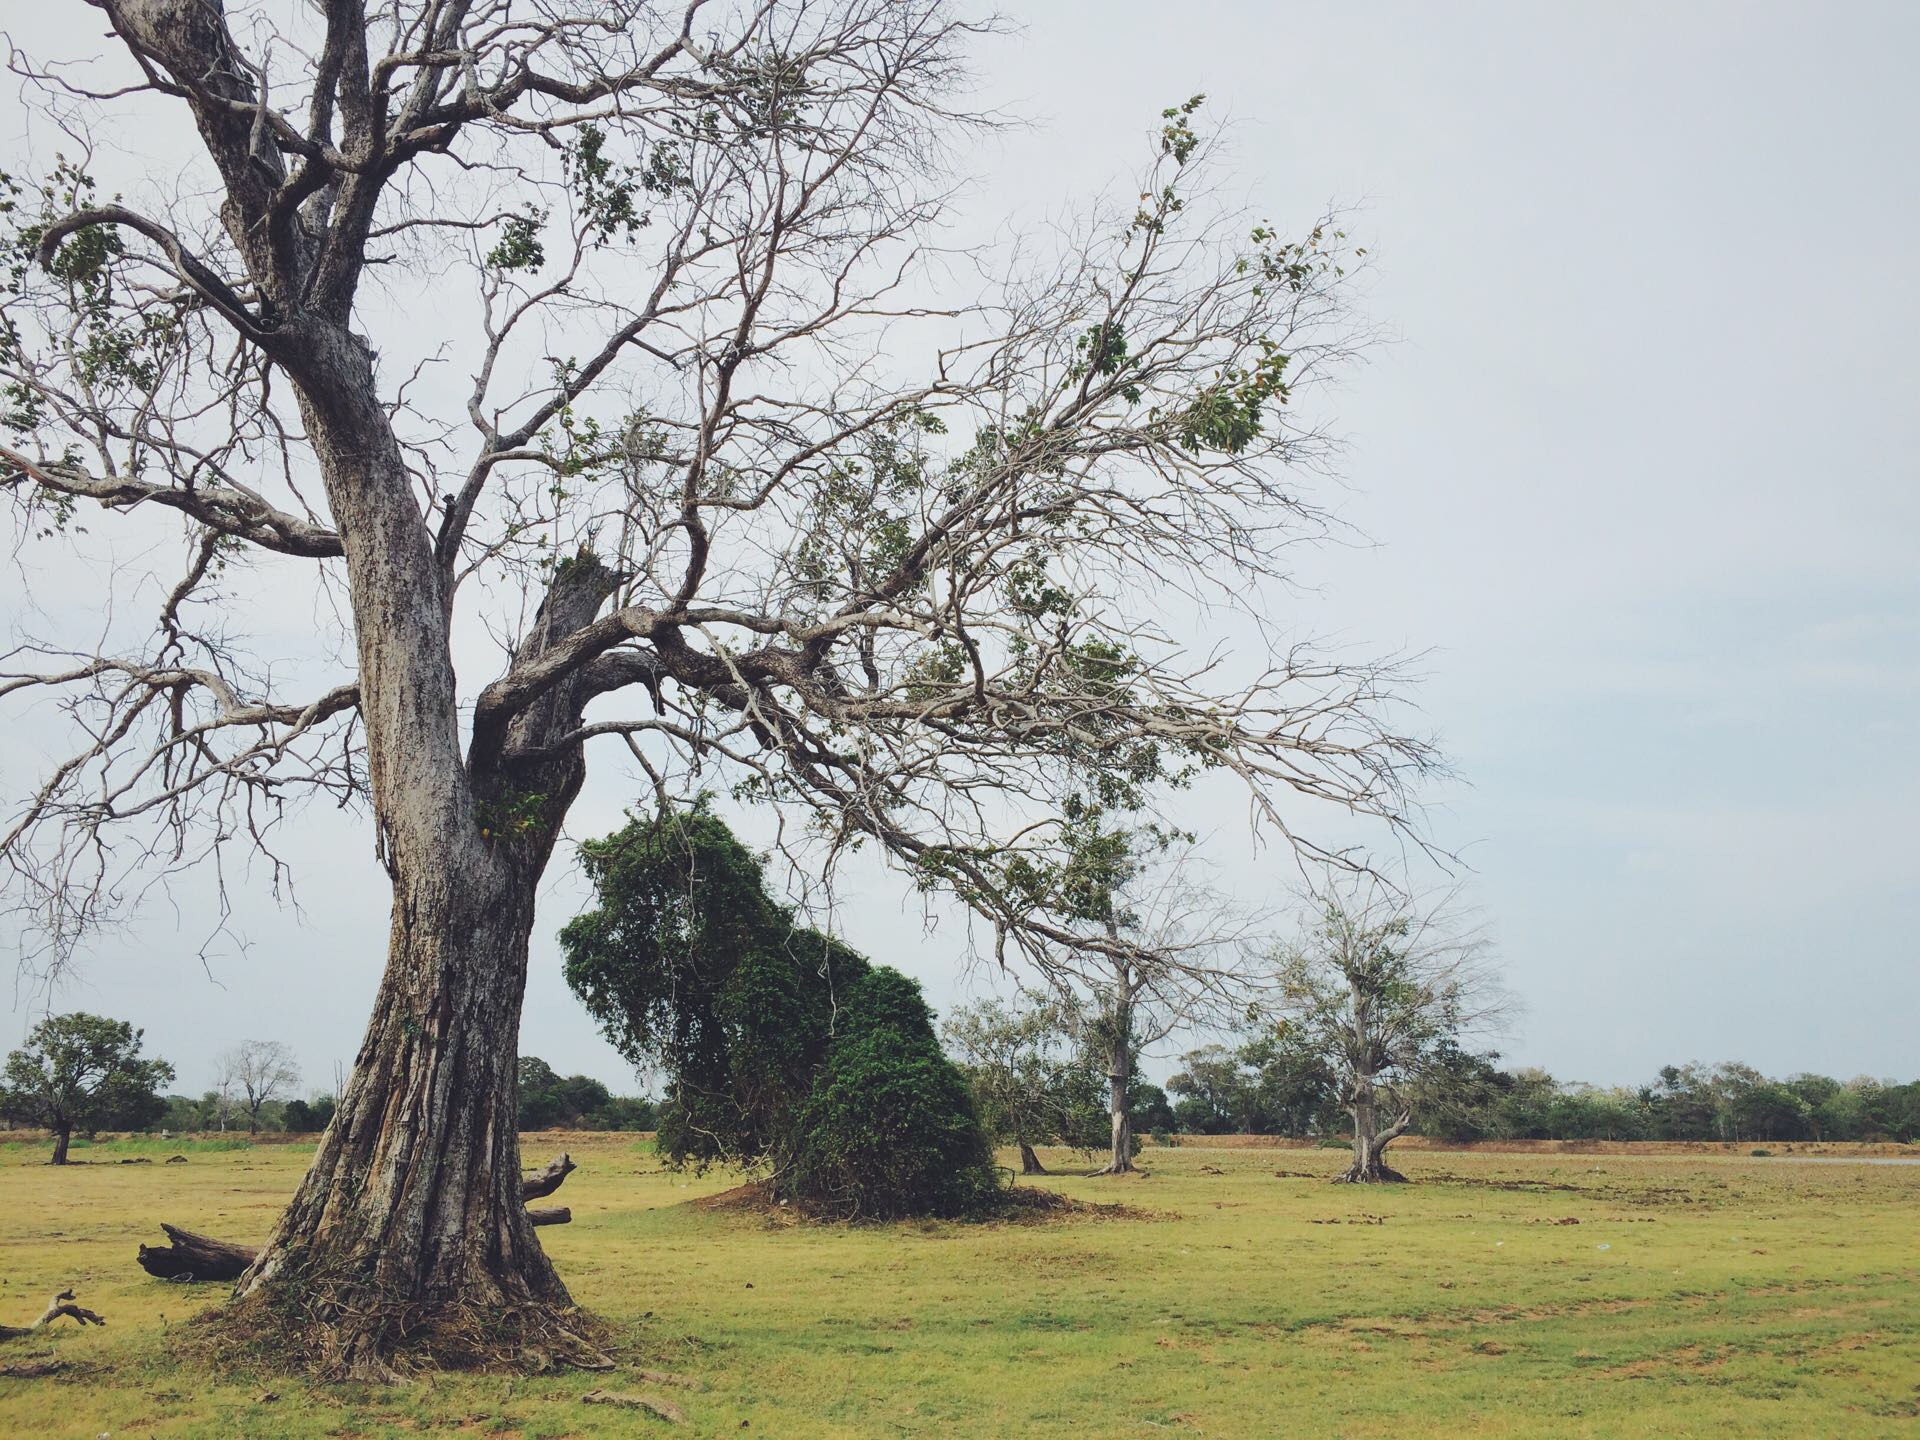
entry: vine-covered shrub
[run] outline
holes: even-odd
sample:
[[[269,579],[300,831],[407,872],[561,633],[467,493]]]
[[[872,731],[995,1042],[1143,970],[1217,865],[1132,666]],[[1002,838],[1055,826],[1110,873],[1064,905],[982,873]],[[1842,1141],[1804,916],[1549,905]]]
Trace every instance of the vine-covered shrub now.
[[[880,966],[851,986],[821,1076],[801,1113],[792,1176],[796,1195],[848,1217],[973,1214],[993,1202],[999,1190],[990,1147],[977,1117],[967,1081],[942,1051],[918,984],[895,970]]]
[[[582,845],[582,857],[599,902],[561,931],[567,980],[627,1059],[664,1070],[666,1093],[657,1119],[659,1153],[676,1166],[726,1161],[768,1166],[780,1195],[844,1215],[961,1214],[992,1191],[987,1147],[963,1080],[940,1051],[915,984],[804,924],[766,891],[762,863],[703,802],[692,809],[636,819],[614,835]],[[926,1167],[947,1162],[955,1171],[937,1184]],[[863,1102],[843,1091],[848,1083],[876,1088]]]

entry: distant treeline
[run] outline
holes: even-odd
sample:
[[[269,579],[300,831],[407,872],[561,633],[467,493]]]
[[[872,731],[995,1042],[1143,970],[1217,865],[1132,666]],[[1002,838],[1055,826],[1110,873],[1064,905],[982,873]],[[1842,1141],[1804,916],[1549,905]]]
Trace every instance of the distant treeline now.
[[[518,1060],[520,1113],[522,1130],[567,1129],[636,1131],[655,1129],[656,1105],[650,1098],[614,1096],[606,1084],[585,1075],[560,1076],[544,1060],[529,1055]],[[233,1095],[212,1089],[198,1098],[176,1095],[163,1096],[164,1109],[148,1128],[176,1132],[247,1130],[247,1115]],[[269,1132],[312,1133],[325,1129],[337,1105],[333,1094],[321,1094],[313,1098],[270,1102],[261,1107],[258,1129]]]
[[[1806,1072],[1776,1080],[1743,1063],[1667,1065],[1649,1085],[1603,1088],[1556,1079],[1540,1069],[1502,1070],[1490,1058],[1458,1051],[1444,1071],[1421,1088],[1414,1107],[1414,1133],[1450,1140],[1561,1139],[1770,1142],[1799,1140],[1910,1141],[1920,1138],[1920,1082],[1895,1083],[1862,1077],[1844,1081]],[[1349,1124],[1324,1063],[1276,1038],[1259,1038],[1232,1049],[1217,1044],[1189,1053],[1167,1085],[1176,1129],[1189,1134],[1257,1133],[1304,1137],[1340,1134]]]
[[[1413,1132],[1447,1140],[1562,1139],[1763,1142],[1824,1140],[1906,1142],[1920,1140],[1920,1081],[1903,1083],[1802,1073],[1775,1080],[1740,1062],[1663,1067],[1654,1082],[1636,1087],[1601,1087],[1558,1080],[1540,1069],[1503,1070],[1484,1057],[1461,1052],[1441,1080],[1426,1087],[1415,1106]],[[1185,1055],[1164,1090],[1141,1081],[1134,1086],[1134,1121],[1139,1130],[1202,1135],[1243,1133],[1312,1138],[1344,1135],[1350,1124],[1324,1064],[1276,1039],[1260,1038],[1233,1048],[1212,1044]],[[519,1061],[522,1129],[653,1130],[658,1106],[652,1098],[615,1096],[604,1083],[584,1075],[561,1076],[537,1056]],[[165,1110],[148,1128],[178,1132],[246,1129],[246,1117],[231,1100],[211,1090],[199,1098],[165,1095]],[[267,1104],[258,1118],[261,1130],[305,1133],[323,1130],[333,1114],[334,1097],[324,1095]]]

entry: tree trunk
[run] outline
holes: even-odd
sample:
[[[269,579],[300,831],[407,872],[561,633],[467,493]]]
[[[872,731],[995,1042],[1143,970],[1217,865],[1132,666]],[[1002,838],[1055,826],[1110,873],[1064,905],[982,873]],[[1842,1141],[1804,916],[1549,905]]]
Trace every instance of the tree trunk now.
[[[71,1133],[71,1126],[57,1126],[54,1131],[54,1148],[49,1163],[55,1165],[64,1165],[68,1163],[68,1152]]]
[[[1128,1099],[1133,1061],[1131,1046],[1133,1022],[1131,968],[1124,962],[1116,962],[1114,1000],[1111,1016],[1112,1033],[1109,1037],[1109,1106],[1111,1129],[1109,1163],[1096,1174],[1122,1174],[1135,1172],[1133,1134],[1128,1106]]]
[[[539,1245],[524,1205],[517,1133],[517,1043],[536,886],[585,771],[577,745],[538,753],[575,729],[586,700],[577,678],[561,681],[511,717],[476,717],[464,755],[450,648],[450,595],[397,442],[373,385],[371,352],[342,326],[313,323],[303,335],[296,387],[346,559],[379,849],[394,883],[388,963],[352,1075],[306,1177],[256,1262],[238,1282],[233,1324],[243,1334],[273,1323],[311,1369],[382,1377],[402,1347],[441,1363],[481,1366],[515,1360],[602,1360],[582,1336],[568,1293]],[[615,585],[612,574],[586,553],[561,565],[513,663],[524,663],[592,619]]]
[[[322,1370],[382,1375],[405,1330],[440,1360],[483,1361],[481,1327],[462,1324],[483,1314],[520,1316],[532,1333],[498,1337],[510,1349],[563,1347],[573,1336],[553,1333],[553,1315],[572,1306],[570,1297],[538,1243],[523,1200],[516,1122],[517,1039],[533,905],[533,878],[500,874],[509,861],[479,875],[446,874],[397,885],[388,966],[351,1079],[305,1181],[237,1292],[243,1301],[273,1295],[305,1304],[323,1336]]]
[[[1386,1164],[1383,1157],[1387,1146],[1403,1132],[1408,1122],[1404,1115],[1384,1130],[1379,1126],[1378,1106],[1366,1100],[1351,1105],[1349,1112],[1354,1122],[1353,1159],[1349,1168],[1335,1183],[1405,1183],[1406,1177]]]
[[[1123,1040],[1116,1047],[1115,1069],[1110,1075],[1111,1154],[1105,1173],[1116,1174],[1134,1172],[1133,1153],[1133,1134],[1126,1096],[1130,1074],[1130,1054]]]
[[[1021,1159],[1021,1174],[1026,1175],[1044,1175],[1048,1173],[1032,1146],[1024,1141],[1019,1141],[1019,1148]]]
[[[183,1282],[236,1281],[254,1264],[264,1246],[231,1242],[196,1234],[163,1222],[161,1226],[169,1238],[168,1246],[140,1246],[137,1257],[140,1267],[156,1277]],[[520,1190],[523,1200],[551,1194],[577,1166],[564,1154],[541,1171],[523,1176]],[[535,1226],[571,1223],[569,1207],[527,1208],[528,1221]]]

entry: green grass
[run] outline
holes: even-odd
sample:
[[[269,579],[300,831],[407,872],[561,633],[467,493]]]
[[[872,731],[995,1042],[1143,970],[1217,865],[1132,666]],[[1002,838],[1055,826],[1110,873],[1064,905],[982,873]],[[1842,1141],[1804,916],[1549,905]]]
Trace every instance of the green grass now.
[[[1153,1216],[1031,1224],[814,1226],[684,1205],[735,1180],[664,1173],[649,1148],[615,1136],[567,1142],[582,1166],[561,1192],[575,1223],[542,1234],[577,1297],[633,1337],[620,1374],[449,1378],[384,1390],[210,1373],[175,1360],[179,1325],[218,1295],[148,1280],[132,1260],[162,1219],[237,1240],[263,1236],[307,1158],[298,1146],[190,1153],[189,1164],[44,1168],[30,1147],[0,1146],[0,1317],[18,1323],[68,1283],[110,1326],[5,1346],[0,1364],[51,1351],[69,1365],[50,1379],[0,1379],[0,1434],[152,1436],[402,1436],[424,1432],[529,1437],[662,1435],[1210,1437],[1915,1436],[1920,1419],[1920,1170],[1741,1158],[1407,1154],[1395,1160],[1419,1184],[1366,1190],[1326,1185],[1343,1160],[1331,1151],[1147,1150],[1148,1179],[1043,1181],[1083,1200],[1120,1200]],[[686,1411],[686,1429],[578,1399],[594,1387],[659,1394]],[[635,1366],[678,1373],[694,1384],[670,1390],[634,1377]],[[533,1138],[526,1158],[539,1164],[553,1146]]]
[[[255,1147],[244,1135],[201,1137],[162,1137],[142,1134],[95,1141],[76,1135],[70,1140],[69,1155],[72,1163],[111,1163],[123,1158],[149,1158],[160,1162],[174,1154],[188,1155],[249,1150]],[[51,1153],[51,1143],[11,1143],[0,1143],[0,1164],[43,1164]],[[303,1145],[299,1152],[304,1156],[311,1152]]]

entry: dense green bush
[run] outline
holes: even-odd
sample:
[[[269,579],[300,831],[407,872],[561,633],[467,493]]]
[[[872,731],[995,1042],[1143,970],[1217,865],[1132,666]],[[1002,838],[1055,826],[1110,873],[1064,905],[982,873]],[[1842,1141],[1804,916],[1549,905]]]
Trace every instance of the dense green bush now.
[[[566,978],[622,1054],[638,1065],[658,1065],[667,1075],[657,1119],[659,1153],[673,1164],[770,1161],[781,1170],[789,1154],[794,1113],[809,1093],[826,1050],[838,992],[869,969],[865,957],[802,925],[766,892],[761,863],[704,804],[691,810],[637,819],[616,834],[581,846],[584,865],[599,903],[570,922],[561,933]]]
[[[657,1113],[658,1152],[671,1164],[764,1164],[782,1195],[846,1215],[956,1214],[974,1205],[992,1186],[988,1148],[963,1079],[938,1048],[928,1010],[912,982],[803,924],[766,890],[761,863],[703,803],[691,810],[636,819],[620,832],[581,848],[599,903],[562,930],[567,979],[627,1058],[665,1071],[667,1091]]]
[[[848,991],[820,1077],[799,1116],[797,1149],[786,1179],[795,1197],[848,1217],[949,1216],[974,1213],[993,1200],[998,1187],[991,1154],[964,1077],[942,1052],[917,983],[896,971],[881,966],[860,979]]]

